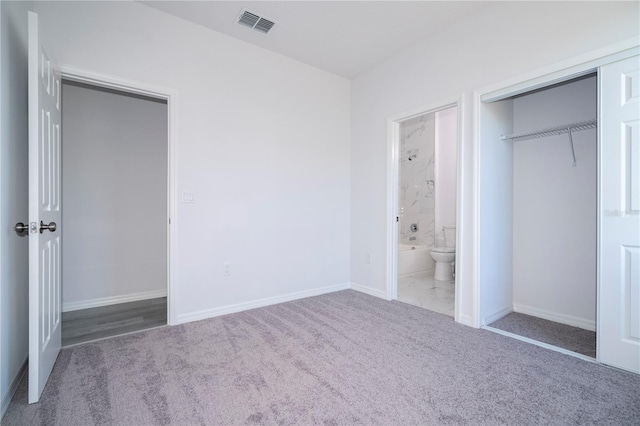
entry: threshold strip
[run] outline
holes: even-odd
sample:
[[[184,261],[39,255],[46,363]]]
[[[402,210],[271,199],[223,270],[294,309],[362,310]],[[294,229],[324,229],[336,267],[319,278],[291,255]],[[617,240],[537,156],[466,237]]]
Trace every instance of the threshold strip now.
[[[522,341],[557,352],[567,355],[571,356],[590,362],[594,363],[598,363],[596,359],[585,355],[562,348],[546,343],[529,338],[516,334],[509,332],[496,328],[485,325],[480,327],[480,328],[499,334],[516,339]]]

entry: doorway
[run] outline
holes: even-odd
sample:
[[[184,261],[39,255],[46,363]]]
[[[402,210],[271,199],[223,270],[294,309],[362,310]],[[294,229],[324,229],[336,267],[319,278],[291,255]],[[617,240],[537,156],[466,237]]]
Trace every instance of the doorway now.
[[[394,299],[452,317],[455,312],[455,257],[457,216],[458,108],[457,103],[402,117],[393,121],[394,138],[392,139],[393,151],[397,154],[392,168],[394,182],[392,196],[394,207],[395,223],[391,240],[392,262],[391,291]]]
[[[491,122],[503,132],[498,139],[491,140],[492,149],[499,150],[501,155],[491,170],[501,175],[500,211],[493,211],[501,220],[503,229],[493,230],[505,237],[505,257],[511,263],[506,272],[511,278],[501,290],[506,309],[497,311],[486,320],[488,327],[551,345],[592,358],[596,358],[597,230],[597,132],[598,88],[597,75],[594,73],[483,105],[485,124]]]
[[[167,325],[169,178],[168,161],[168,107],[167,100],[70,80],[62,80],[62,198],[64,205],[62,220],[63,244],[62,251],[62,345],[67,346],[155,327]]]

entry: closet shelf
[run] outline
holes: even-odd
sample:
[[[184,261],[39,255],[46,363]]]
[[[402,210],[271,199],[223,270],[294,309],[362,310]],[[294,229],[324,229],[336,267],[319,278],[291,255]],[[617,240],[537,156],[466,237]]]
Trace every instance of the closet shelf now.
[[[545,129],[533,132],[519,133],[518,134],[506,135],[501,136],[501,140],[521,141],[556,135],[559,135],[571,132],[595,128],[597,127],[597,120],[589,120]]]

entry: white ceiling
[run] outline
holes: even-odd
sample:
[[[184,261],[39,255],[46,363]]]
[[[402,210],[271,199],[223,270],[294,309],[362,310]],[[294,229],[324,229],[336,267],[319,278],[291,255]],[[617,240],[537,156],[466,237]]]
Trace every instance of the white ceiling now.
[[[389,57],[483,6],[487,2],[475,1],[143,1],[142,3],[173,15],[339,75],[352,78],[367,70]],[[266,35],[235,23],[243,7],[257,14],[276,21],[276,26]]]

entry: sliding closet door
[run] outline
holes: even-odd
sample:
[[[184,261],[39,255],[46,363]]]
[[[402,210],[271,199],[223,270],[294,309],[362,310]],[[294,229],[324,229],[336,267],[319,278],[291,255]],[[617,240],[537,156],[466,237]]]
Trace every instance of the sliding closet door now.
[[[640,373],[640,59],[638,56],[604,66],[600,70],[601,121],[600,126],[601,161],[600,168],[600,250],[598,348],[600,361],[613,366]]]

